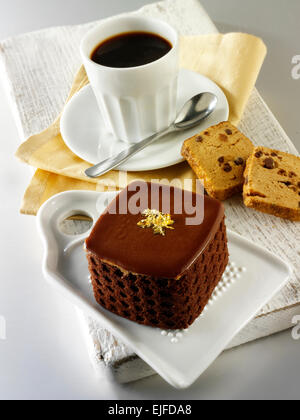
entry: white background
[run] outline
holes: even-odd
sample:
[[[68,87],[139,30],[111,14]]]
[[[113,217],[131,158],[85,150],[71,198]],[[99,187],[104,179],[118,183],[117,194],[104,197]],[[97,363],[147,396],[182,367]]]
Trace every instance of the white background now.
[[[30,170],[15,159],[13,155],[20,141],[3,87],[0,80],[0,189],[1,193],[0,212],[0,317],[5,316],[7,340],[3,340],[0,331],[0,399],[145,399],[266,398],[300,398],[300,341],[293,340],[289,331],[241,347],[223,354],[192,387],[184,391],[174,390],[157,376],[123,386],[97,379],[90,365],[74,308],[46,284],[41,273],[42,247],[35,226],[35,218],[22,216],[18,212],[21,198],[31,176]],[[291,78],[292,57],[300,54],[300,0],[201,0],[203,4],[221,31],[244,31],[261,36],[267,44],[269,53],[257,83],[257,88],[300,151],[299,118],[299,107],[300,81]],[[103,18],[113,14],[135,9],[152,1],[138,0],[42,0],[0,0],[0,39],[16,34],[49,26],[80,23]]]

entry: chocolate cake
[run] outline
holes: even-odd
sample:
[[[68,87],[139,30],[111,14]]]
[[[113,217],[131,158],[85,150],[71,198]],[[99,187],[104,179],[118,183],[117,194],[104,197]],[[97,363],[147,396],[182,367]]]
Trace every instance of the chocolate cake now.
[[[228,262],[227,240],[223,205],[211,197],[188,193],[184,196],[183,191],[177,188],[152,183],[134,182],[121,192],[100,217],[86,242],[87,257],[95,298],[101,306],[118,315],[141,324],[167,329],[183,329],[188,327],[202,312],[222,276]],[[203,218],[195,224],[187,224],[192,208],[196,208]],[[165,202],[169,202],[169,212],[164,211]],[[182,212],[177,210],[182,207]]]

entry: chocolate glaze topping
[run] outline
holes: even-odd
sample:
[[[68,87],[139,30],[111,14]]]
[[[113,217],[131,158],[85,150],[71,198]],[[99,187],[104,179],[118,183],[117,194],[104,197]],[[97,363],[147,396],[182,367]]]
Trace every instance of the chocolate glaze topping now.
[[[134,182],[121,192],[100,217],[86,242],[86,247],[88,251],[94,254],[99,258],[132,273],[150,275],[154,277],[179,278],[201,253],[216,233],[224,216],[224,208],[221,202],[204,195],[204,218],[202,224],[192,225],[186,225],[186,218],[193,217],[186,208],[196,203],[196,193],[189,193],[183,206],[184,197],[180,189],[152,183]],[[143,217],[141,213],[147,208],[155,209],[165,212],[163,206],[164,200],[170,201],[170,214],[174,221],[173,230],[167,229],[165,236],[154,234],[152,228],[141,228],[137,224]],[[125,211],[123,206],[135,200],[139,191],[139,199],[136,204],[140,206],[138,214],[120,214]],[[151,191],[159,191],[159,198],[158,203],[151,203]],[[179,214],[174,214],[174,208],[182,203],[183,211]],[[141,191],[141,186],[148,186],[146,193]]]

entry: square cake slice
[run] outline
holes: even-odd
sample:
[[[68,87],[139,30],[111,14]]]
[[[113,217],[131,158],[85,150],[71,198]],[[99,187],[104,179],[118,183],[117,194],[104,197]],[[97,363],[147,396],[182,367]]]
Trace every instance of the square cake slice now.
[[[294,155],[271,149],[264,147],[256,147],[247,162],[245,173],[245,183],[243,191],[243,196],[245,205],[254,209],[280,217],[295,221],[300,221],[300,158]]]
[[[203,180],[205,189],[210,196],[220,200],[224,200],[237,193],[242,191],[244,179],[243,174],[246,162],[254,147],[251,141],[229,122],[221,122],[220,124],[213,126],[198,134],[186,140],[183,145],[181,153],[194,171],[199,179]]]
[[[203,312],[228,263],[228,255],[226,229],[224,221],[224,209],[222,203],[209,197],[189,192],[185,195],[181,189],[154,183],[134,182],[121,192],[100,217],[86,241],[86,249],[88,262],[95,298],[101,306],[118,315],[141,324],[168,329],[185,329]],[[191,218],[191,204],[202,213],[196,224],[187,224],[187,218]],[[170,204],[168,213],[164,210],[166,203]],[[139,209],[134,208],[134,203],[138,203]]]

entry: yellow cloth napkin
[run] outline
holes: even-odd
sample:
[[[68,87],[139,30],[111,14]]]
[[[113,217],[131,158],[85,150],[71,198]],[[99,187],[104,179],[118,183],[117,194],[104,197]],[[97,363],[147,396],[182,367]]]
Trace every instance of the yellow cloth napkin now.
[[[128,183],[135,179],[152,180],[174,180],[195,179],[194,173],[185,162],[161,170],[142,172],[131,172],[125,173],[114,170],[103,176],[96,179],[87,179],[83,172],[90,165],[72,153],[64,143],[59,131],[60,115],[55,122],[43,132],[32,136],[19,147],[16,156],[25,162],[38,169],[25,193],[20,211],[25,214],[36,214],[40,206],[53,195],[63,191],[76,189],[101,191],[124,188]],[[238,124],[241,118],[247,102],[255,83],[266,54],[266,47],[262,40],[254,36],[240,33],[216,34],[182,37],[180,49],[180,66],[200,73],[216,82],[223,90],[227,97],[230,108],[230,115],[229,120],[234,124]],[[76,75],[70,94],[69,99],[84,86],[89,82],[83,66]]]

